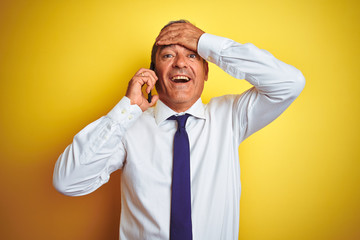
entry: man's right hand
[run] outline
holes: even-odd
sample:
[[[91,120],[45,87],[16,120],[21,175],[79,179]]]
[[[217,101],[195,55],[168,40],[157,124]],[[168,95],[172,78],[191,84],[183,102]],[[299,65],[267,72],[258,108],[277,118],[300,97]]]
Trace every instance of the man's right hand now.
[[[125,96],[129,98],[130,100],[132,105],[136,104],[140,107],[143,112],[147,110],[150,107],[154,106],[159,97],[158,95],[154,95],[152,98],[151,102],[149,103],[142,92],[142,87],[145,83],[147,85],[146,89],[146,93],[148,93],[153,89],[158,78],[155,73],[155,72],[149,69],[141,68],[141,69],[136,72],[136,73],[130,81],[128,85],[127,91]]]

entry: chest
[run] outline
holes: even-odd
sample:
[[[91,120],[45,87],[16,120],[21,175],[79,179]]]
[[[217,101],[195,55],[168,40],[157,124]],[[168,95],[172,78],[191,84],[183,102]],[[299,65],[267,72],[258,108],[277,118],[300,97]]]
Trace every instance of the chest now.
[[[167,121],[166,123],[158,126],[154,123],[140,123],[135,126],[127,134],[123,140],[126,151],[126,159],[123,171],[123,176],[131,179],[135,186],[143,186],[160,184],[168,187],[171,183],[173,154],[173,146],[174,135],[177,129],[177,125],[175,121]],[[195,181],[197,177],[203,173],[209,173],[217,171],[221,168],[226,168],[226,159],[232,158],[231,156],[234,148],[231,123],[224,121],[217,121],[213,119],[189,119],[186,126],[190,144],[190,158],[191,178]]]

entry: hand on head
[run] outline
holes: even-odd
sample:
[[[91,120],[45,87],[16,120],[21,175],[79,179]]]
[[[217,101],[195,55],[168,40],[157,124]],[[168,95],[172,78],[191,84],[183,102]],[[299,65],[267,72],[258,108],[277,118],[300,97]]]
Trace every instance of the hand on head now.
[[[169,26],[165,27],[160,33],[156,40],[156,45],[160,46],[161,45],[168,45],[177,44],[189,49],[195,52],[197,52],[197,46],[200,36],[205,33],[205,32],[191,24],[192,23],[174,23]]]

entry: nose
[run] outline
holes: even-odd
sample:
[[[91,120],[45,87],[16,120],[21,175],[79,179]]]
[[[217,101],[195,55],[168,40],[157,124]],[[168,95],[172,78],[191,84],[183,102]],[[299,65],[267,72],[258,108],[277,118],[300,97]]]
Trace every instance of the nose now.
[[[174,60],[173,65],[174,68],[186,68],[187,66],[186,56],[182,54],[177,54]]]

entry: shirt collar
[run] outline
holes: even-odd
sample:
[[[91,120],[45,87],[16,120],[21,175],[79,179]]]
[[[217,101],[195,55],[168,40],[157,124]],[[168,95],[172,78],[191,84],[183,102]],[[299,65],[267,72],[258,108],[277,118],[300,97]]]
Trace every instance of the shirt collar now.
[[[203,103],[202,102],[201,98],[199,98],[189,109],[182,113],[178,113],[173,110],[170,108],[160,100],[158,100],[154,110],[154,115],[157,125],[159,125],[168,118],[173,115],[180,115],[186,113],[198,118],[205,119],[205,108]]]

